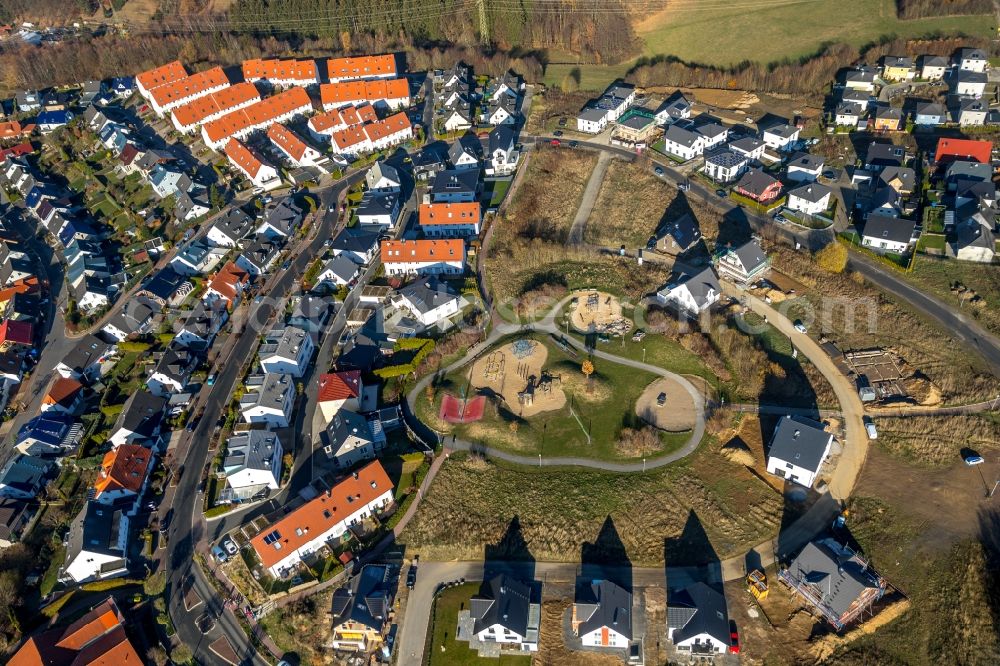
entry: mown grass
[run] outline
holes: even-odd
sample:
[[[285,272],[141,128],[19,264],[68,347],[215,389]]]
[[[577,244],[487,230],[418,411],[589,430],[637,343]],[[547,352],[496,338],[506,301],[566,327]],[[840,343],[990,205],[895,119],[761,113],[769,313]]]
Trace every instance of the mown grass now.
[[[991,36],[995,22],[991,16],[940,17],[902,21],[898,19],[894,0],[818,0],[806,3],[796,2],[759,3],[751,9],[739,3],[701,3],[697,0],[683,0],[670,4],[664,12],[640,24],[637,31],[643,41],[645,55],[672,55],[686,61],[725,66],[748,60],[767,63],[807,56],[819,50],[824,43],[839,42],[859,47],[888,35],[900,37],[919,37],[934,33],[961,33],[976,36]],[[719,36],[724,36],[725,48],[720,48]]]
[[[464,424],[449,424],[437,418],[444,393],[456,395],[469,387],[468,373],[471,366],[465,366],[445,377],[438,385],[431,403],[426,393],[419,397],[416,408],[418,418],[444,433],[528,456],[558,457],[570,456],[619,461],[623,456],[615,447],[621,428],[642,426],[635,412],[635,405],[644,388],[656,379],[656,375],[601,359],[594,359],[595,370],[589,384],[580,371],[585,353],[574,359],[562,351],[545,336],[536,336],[536,340],[547,348],[549,354],[543,368],[562,378],[552,391],[563,390],[566,395],[566,405],[525,418],[518,415],[519,409],[514,386],[518,381],[508,369],[506,404],[491,400],[481,421]],[[654,455],[660,455],[680,447],[689,437],[688,433],[662,433],[662,448]],[[482,379],[474,377],[472,386]]]
[[[498,664],[502,666],[530,666],[532,657],[528,655],[503,655],[498,659],[480,658],[476,652],[470,648],[468,642],[456,640],[457,620],[459,611],[469,608],[471,597],[478,592],[479,585],[475,583],[466,583],[443,591],[435,598],[431,639],[427,656],[429,666],[463,666],[467,664]]]

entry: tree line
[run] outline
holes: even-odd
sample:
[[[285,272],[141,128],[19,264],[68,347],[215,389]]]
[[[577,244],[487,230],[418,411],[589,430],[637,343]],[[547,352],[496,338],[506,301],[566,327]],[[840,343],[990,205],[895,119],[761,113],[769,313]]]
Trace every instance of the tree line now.
[[[951,55],[960,47],[980,47],[993,56],[999,50],[989,39],[962,37],[938,37],[917,40],[887,39],[860,50],[845,44],[829,45],[816,55],[798,61],[764,64],[748,61],[731,68],[715,67],[687,63],[675,58],[661,58],[641,61],[629,73],[625,79],[639,86],[687,87],[744,90],[772,93],[816,95],[826,90],[842,69],[858,62],[874,64],[884,55],[907,55],[914,57],[925,54]]]
[[[897,12],[898,17],[902,19],[911,19],[931,17],[972,15],[983,15],[990,14],[994,11],[993,0],[896,0]]]

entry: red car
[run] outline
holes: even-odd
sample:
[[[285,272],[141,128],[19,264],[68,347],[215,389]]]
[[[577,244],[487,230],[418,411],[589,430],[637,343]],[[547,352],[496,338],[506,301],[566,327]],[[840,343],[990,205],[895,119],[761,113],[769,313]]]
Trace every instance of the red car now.
[[[552,146],[559,146],[561,145],[561,141],[558,139],[552,139],[550,143],[551,143]]]
[[[740,654],[740,649],[739,636],[735,626],[731,628],[731,644],[729,650],[730,654]]]

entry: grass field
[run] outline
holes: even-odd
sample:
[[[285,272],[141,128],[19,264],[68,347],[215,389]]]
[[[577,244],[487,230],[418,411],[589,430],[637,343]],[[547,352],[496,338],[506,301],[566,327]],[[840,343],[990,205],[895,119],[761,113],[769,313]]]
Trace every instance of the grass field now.
[[[997,21],[991,16],[961,16],[903,20],[897,18],[894,0],[756,0],[752,4],[715,0],[673,0],[666,9],[639,22],[635,29],[642,42],[643,57],[672,56],[687,62],[718,66],[731,66],[747,60],[768,63],[803,58],[820,51],[825,44],[838,42],[860,47],[877,41],[883,36],[918,38],[936,33],[961,34],[984,37],[992,36]],[[581,91],[600,91],[616,78],[625,76],[638,60],[631,60],[613,65],[567,63],[568,56],[558,54],[545,69],[544,84],[558,88],[569,78],[577,80]]]
[[[945,403],[960,404],[995,398],[1000,392],[1000,384],[979,355],[971,352],[946,330],[900,301],[894,299],[853,274],[832,275],[817,268],[808,255],[781,248],[773,256],[774,264],[805,286],[801,293],[813,306],[818,318],[812,330],[821,330],[843,350],[864,349],[880,346],[893,350],[905,363],[904,372],[926,388],[929,382]],[[839,300],[831,301],[829,294],[837,294]]]
[[[667,208],[677,195],[678,190],[668,185],[647,166],[612,160],[608,166],[596,201],[584,233],[584,242],[608,247],[623,244],[631,248],[642,247],[657,228]]]
[[[935,417],[907,418],[882,418],[878,420],[879,435],[878,446],[907,462],[917,467],[944,467],[955,464],[961,457],[961,449],[968,447],[984,455],[997,450],[1000,439],[1000,421],[992,414]]]
[[[561,284],[571,289],[592,287],[615,294],[637,298],[666,281],[667,271],[649,262],[638,270],[633,261],[602,255],[586,247],[567,247],[566,238],[579,205],[587,181],[596,161],[596,155],[589,151],[565,149],[541,149],[527,153],[527,172],[512,195],[506,215],[496,220],[486,272],[486,281],[497,307],[501,308],[526,292],[545,285]]]
[[[945,302],[962,308],[970,315],[974,317],[987,329],[995,334],[1000,333],[1000,268],[992,265],[952,260],[937,260],[918,256],[913,271],[904,275],[909,280],[919,286],[921,290],[934,295]],[[953,285],[964,288],[953,289]]]
[[[578,561],[584,543],[594,543],[605,521],[610,518],[632,564],[657,566],[667,557],[673,564],[684,565],[709,561],[713,551],[720,557],[734,554],[775,534],[783,514],[783,498],[740,464],[731,461],[719,453],[720,446],[710,440],[690,456],[672,465],[643,474],[617,474],[588,470],[509,466],[455,453],[445,462],[401,540],[425,558],[446,560],[482,558],[487,546],[510,543],[503,538],[515,521],[532,557],[544,561]]]
[[[464,424],[450,424],[438,419],[440,402],[445,392],[454,394],[467,387],[468,365],[447,376],[438,387],[432,405],[425,394],[419,398],[416,409],[418,417],[438,431],[529,456],[578,456],[598,459],[617,460],[624,456],[615,447],[622,427],[641,427],[634,411],[636,402],[645,387],[656,379],[656,375],[599,359],[594,361],[595,369],[590,388],[580,370],[582,358],[574,359],[564,353],[546,337],[538,336],[538,340],[549,350],[544,368],[562,377],[561,389],[567,393],[567,404],[558,409],[539,413],[529,418],[522,418],[511,411],[518,408],[516,396],[507,395],[508,405],[492,402],[487,406],[484,418],[479,422]],[[662,448],[657,455],[679,448],[689,437],[689,433],[661,433]],[[571,403],[576,415],[571,414]]]
[[[645,56],[672,55],[685,61],[724,66],[750,60],[766,63],[807,56],[821,49],[825,42],[844,42],[859,47],[888,35],[903,37],[920,37],[935,32],[990,36],[997,21],[991,16],[943,17],[903,21],[897,18],[894,0],[758,0],[752,4],[714,0],[677,0],[669,3],[666,10],[643,21],[637,27],[637,33],[643,41]]]
[[[498,659],[480,658],[476,652],[470,648],[468,642],[455,640],[459,610],[468,609],[471,597],[477,593],[479,588],[479,583],[467,583],[443,591],[435,598],[431,642],[428,655],[428,666],[464,666],[468,664],[474,664],[506,666],[530,666],[532,658],[528,655],[503,655]]]

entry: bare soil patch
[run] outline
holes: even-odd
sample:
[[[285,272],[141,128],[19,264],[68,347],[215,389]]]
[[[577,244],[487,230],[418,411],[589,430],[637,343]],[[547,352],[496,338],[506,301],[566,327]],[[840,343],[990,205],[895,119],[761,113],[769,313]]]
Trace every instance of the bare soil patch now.
[[[539,650],[533,659],[533,664],[542,664],[546,666],[615,666],[622,663],[616,656],[583,651],[575,651],[566,646],[563,625],[564,618],[573,600],[562,598],[544,601],[542,605],[542,615],[540,631]]]
[[[636,404],[636,414],[645,421],[658,428],[671,432],[680,432],[689,430],[693,427],[695,418],[693,401],[686,389],[673,379],[664,377],[653,382],[644,390]],[[658,405],[658,398],[661,393],[666,394],[666,401],[662,406]]]
[[[474,391],[492,393],[502,398],[513,411],[522,417],[529,418],[537,414],[562,408],[567,401],[562,386],[561,374],[547,372],[544,366],[549,350],[543,345],[531,340],[523,340],[510,343],[481,356],[473,365],[468,376]]]

